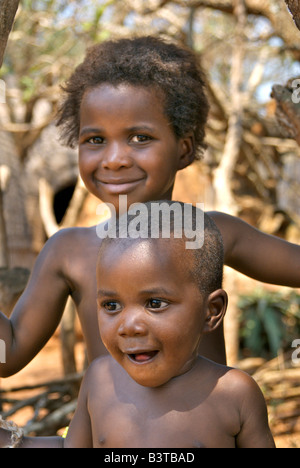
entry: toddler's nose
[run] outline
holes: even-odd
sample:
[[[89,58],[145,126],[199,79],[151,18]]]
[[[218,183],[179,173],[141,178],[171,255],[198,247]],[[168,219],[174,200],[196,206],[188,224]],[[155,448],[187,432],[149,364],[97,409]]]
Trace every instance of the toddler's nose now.
[[[143,315],[144,315],[141,311],[137,310],[132,310],[128,311],[127,309],[123,310],[121,320],[118,331],[119,335],[124,337],[128,337],[139,336],[137,335],[143,336],[147,335],[148,330],[147,325],[144,319]]]

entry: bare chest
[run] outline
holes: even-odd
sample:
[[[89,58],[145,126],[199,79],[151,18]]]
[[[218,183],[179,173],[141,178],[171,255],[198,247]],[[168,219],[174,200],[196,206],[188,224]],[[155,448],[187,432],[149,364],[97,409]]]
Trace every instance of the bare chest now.
[[[120,405],[113,406],[93,422],[94,446],[101,448],[220,448],[235,448],[235,440],[226,424],[218,417],[217,413],[205,405],[201,405],[188,411],[170,410],[166,412],[158,411],[145,405],[144,411],[140,411],[132,405]]]

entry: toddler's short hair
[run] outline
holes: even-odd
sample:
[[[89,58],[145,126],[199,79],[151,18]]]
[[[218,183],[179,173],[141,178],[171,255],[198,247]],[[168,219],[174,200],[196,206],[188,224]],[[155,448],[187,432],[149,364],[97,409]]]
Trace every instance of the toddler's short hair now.
[[[57,125],[62,127],[61,135],[64,142],[74,148],[78,143],[80,120],[80,108],[84,93],[88,90],[105,83],[115,86],[123,84],[146,87],[154,87],[159,91],[164,100],[165,113],[173,127],[175,135],[180,138],[192,132],[195,139],[195,158],[199,160],[206,146],[204,143],[205,129],[209,108],[208,101],[205,92],[205,85],[204,76],[197,55],[190,50],[151,36],[103,42],[90,48],[83,63],[77,67],[64,88],[66,97],[60,108]]]
[[[161,239],[171,243],[175,249],[177,245],[185,249],[186,254],[181,256],[181,261],[188,269],[192,279],[198,287],[201,293],[208,295],[217,290],[222,288],[223,278],[224,256],[224,246],[222,236],[217,226],[211,217],[197,207],[190,205],[189,216],[189,221],[190,231],[195,233],[198,226],[197,217],[203,217],[203,244],[201,248],[187,249],[183,247],[188,239],[186,238],[185,225],[186,220],[185,208],[186,204],[182,202],[165,200],[159,201],[152,201],[140,204],[146,208],[137,217],[145,216],[146,225],[146,229],[141,237],[132,237],[130,230],[130,224],[137,215],[130,215],[126,214],[118,220],[116,226],[112,225],[113,236],[110,236],[110,230],[107,231],[107,237],[104,238],[99,249],[99,257],[104,248],[110,244],[117,243],[118,247],[121,247],[125,249],[135,243],[142,242],[146,239],[150,242],[156,243]],[[164,229],[165,223],[161,216],[158,218],[153,216],[152,210],[153,206],[160,206],[164,204],[168,205],[171,209],[168,217],[170,238],[164,238]],[[153,224],[155,224],[159,237],[151,238]],[[180,209],[173,212],[174,205],[178,205]],[[122,219],[125,220],[125,236],[124,233],[124,228]],[[180,219],[178,224],[178,215]]]

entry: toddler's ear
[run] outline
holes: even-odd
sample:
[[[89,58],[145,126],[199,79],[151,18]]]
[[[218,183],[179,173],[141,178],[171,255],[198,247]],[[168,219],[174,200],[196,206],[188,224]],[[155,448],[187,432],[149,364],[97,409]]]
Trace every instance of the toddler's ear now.
[[[222,322],[226,312],[228,304],[228,296],[226,292],[222,289],[218,289],[209,295],[207,302],[207,306],[206,317],[203,333],[209,333],[215,330],[219,327]]]
[[[178,166],[178,170],[181,170],[189,166],[195,159],[195,139],[193,134],[188,134],[180,140],[181,144],[181,152]]]

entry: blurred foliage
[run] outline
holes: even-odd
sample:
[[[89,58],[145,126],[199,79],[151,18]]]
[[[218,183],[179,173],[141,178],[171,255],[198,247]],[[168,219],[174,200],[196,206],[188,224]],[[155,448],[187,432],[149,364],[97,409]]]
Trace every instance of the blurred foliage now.
[[[278,292],[270,292],[263,289],[259,289],[248,295],[242,295],[239,300],[238,306],[241,312],[240,317],[240,346],[242,357],[258,356],[269,359],[277,356],[280,350],[289,349],[293,340],[300,335],[300,295],[295,291],[286,293]]]

